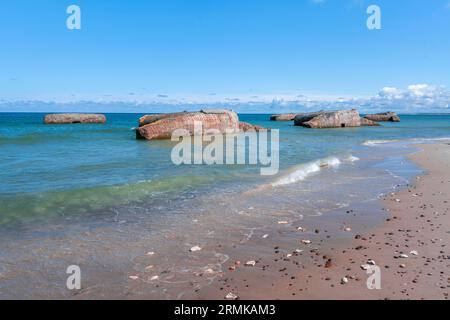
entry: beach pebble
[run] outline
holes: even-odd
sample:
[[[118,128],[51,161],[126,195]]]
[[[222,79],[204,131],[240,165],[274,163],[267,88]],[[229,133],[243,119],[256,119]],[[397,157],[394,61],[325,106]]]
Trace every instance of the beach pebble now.
[[[254,267],[256,265],[256,261],[252,260],[253,261],[249,261],[245,263],[245,267],[246,266]]]
[[[302,240],[301,242],[304,244],[308,245],[311,244],[311,240]]]
[[[295,251],[296,253],[300,253],[304,251],[300,249],[296,249]]]
[[[370,259],[367,261],[367,264],[372,265],[376,265],[376,262],[374,260]]]
[[[231,293],[228,293],[225,297],[225,299],[230,300],[237,300],[238,298],[238,296],[233,293],[229,292]]]
[[[269,236],[270,235],[266,234],[261,237],[264,239],[265,239],[269,237]]]
[[[151,277],[150,280],[151,281],[155,281],[159,279],[159,276],[156,275],[156,276]]]
[[[414,250],[413,250],[409,252],[411,253],[410,254],[414,255],[415,256],[419,255],[418,254],[418,252]]]
[[[286,257],[288,258],[292,257],[292,254],[287,254]]]
[[[402,268],[406,268],[406,265],[404,264],[400,264],[399,267]]]
[[[399,199],[395,199],[396,202],[401,202],[401,200]]]
[[[191,252],[195,252],[203,250],[202,249],[202,248],[198,246],[195,246],[191,248],[190,251]]]
[[[278,221],[278,224],[287,224],[290,222],[286,221]]]
[[[149,252],[145,255],[151,256],[155,255],[155,252]]]
[[[366,264],[364,265],[362,265],[360,266],[362,270],[369,270],[370,266],[371,265]]]
[[[213,269],[209,268],[205,270],[205,273],[208,274],[214,274],[215,272]]]
[[[400,254],[399,257],[402,258],[408,258],[408,255],[404,254]]]
[[[304,228],[302,227],[297,227],[297,230],[303,232],[304,230]]]
[[[129,276],[129,279],[134,280],[136,280],[140,278],[137,276]]]
[[[348,283],[349,281],[347,277],[343,277],[341,280],[341,284],[343,284],[343,285]]]
[[[148,265],[150,266],[145,267],[145,270],[153,269],[154,266],[152,265]]]
[[[350,227],[346,227],[345,226],[344,231],[349,232],[352,230]]]

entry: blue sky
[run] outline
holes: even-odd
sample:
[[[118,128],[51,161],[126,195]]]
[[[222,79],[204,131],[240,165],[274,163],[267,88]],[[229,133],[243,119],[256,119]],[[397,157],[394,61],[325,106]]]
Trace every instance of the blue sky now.
[[[450,0],[279,0],[156,0],[152,1],[96,0],[1,0],[0,8],[0,111],[37,110],[36,101],[71,103],[71,107],[81,100],[95,103],[130,102],[140,105],[211,103],[250,105],[263,109],[278,103],[294,108],[299,105],[313,109],[313,102],[325,104],[345,102],[363,104],[394,101],[392,105],[414,105],[414,109],[446,111],[450,98]],[[82,15],[82,29],[69,31],[66,27],[66,8],[72,4],[80,5]],[[382,14],[382,30],[368,30],[366,9],[371,4],[379,4]]]

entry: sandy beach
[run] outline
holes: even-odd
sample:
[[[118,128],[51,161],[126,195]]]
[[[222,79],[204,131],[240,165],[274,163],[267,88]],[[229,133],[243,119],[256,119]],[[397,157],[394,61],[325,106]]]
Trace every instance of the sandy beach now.
[[[256,259],[247,266],[246,256],[236,252],[236,256],[232,256],[227,271],[213,284],[188,297],[194,299],[222,299],[230,293],[241,299],[448,299],[450,288],[450,253],[447,245],[450,241],[449,221],[450,177],[450,144],[442,142],[433,144],[419,145],[420,151],[410,156],[411,160],[424,168],[425,174],[419,177],[400,192],[390,194],[381,200],[386,217],[378,226],[364,231],[353,229],[351,225],[340,231],[350,234],[347,240],[333,241],[333,247],[321,244],[319,240],[309,242],[306,230],[291,230],[297,250],[291,243],[277,244],[277,240],[267,241],[273,247],[273,258]],[[379,266],[381,273],[381,288],[369,290],[366,282],[369,276],[363,268],[369,262]],[[337,232],[330,223],[330,229],[312,231],[317,234],[332,234]],[[339,219],[345,224],[345,215],[353,212],[352,208],[347,208]]]

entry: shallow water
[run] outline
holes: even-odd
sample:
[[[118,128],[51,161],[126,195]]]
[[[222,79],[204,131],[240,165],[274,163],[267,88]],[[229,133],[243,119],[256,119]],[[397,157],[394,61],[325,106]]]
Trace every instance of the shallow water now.
[[[242,115],[241,120],[280,130],[280,173],[273,177],[259,177],[259,168],[252,166],[173,166],[170,161],[171,142],[136,141],[131,130],[140,115],[108,115],[108,125],[43,126],[41,114],[0,114],[0,298],[30,298],[73,297],[74,293],[65,289],[66,267],[73,264],[79,265],[83,272],[83,291],[79,297],[140,297],[181,298],[184,293],[206,285],[219,273],[227,260],[230,247],[242,245],[266,233],[273,233],[280,220],[292,222],[330,216],[349,207],[362,206],[378,208],[378,196],[406,183],[421,170],[405,160],[405,155],[416,150],[410,145],[423,140],[409,140],[450,137],[450,116],[404,116],[401,124],[387,124],[379,128],[315,130],[293,127],[291,123],[276,123],[268,121],[266,115]],[[365,217],[365,221],[375,223],[382,217],[381,213]],[[188,249],[198,244],[203,250],[193,255]],[[129,275],[139,275],[139,281],[130,281]],[[156,283],[149,280],[156,275],[160,276]],[[388,144],[382,140],[402,140]],[[153,256],[145,255],[149,251],[156,252]]]

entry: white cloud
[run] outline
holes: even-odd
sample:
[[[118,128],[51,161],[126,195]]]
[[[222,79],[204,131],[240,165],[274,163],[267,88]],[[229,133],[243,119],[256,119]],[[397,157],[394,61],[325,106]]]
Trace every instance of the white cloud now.
[[[385,87],[379,92],[379,96],[382,97],[396,97],[400,95],[402,91],[394,87]]]
[[[417,85],[412,85],[408,86],[409,93],[412,95],[420,97],[429,96],[433,96],[433,95],[437,88],[426,84],[415,84]]]
[[[218,94],[194,95],[141,95],[136,94],[132,96],[126,95],[119,96],[101,95],[97,99],[86,97],[73,101],[73,97],[49,100],[39,99],[24,101],[10,101],[0,100],[0,111],[6,112],[23,111],[58,112],[56,111],[103,112],[168,112],[184,110],[197,110],[205,107],[222,108],[230,108],[243,113],[276,113],[310,111],[325,109],[346,109],[355,108],[364,113],[371,112],[394,111],[401,113],[417,113],[450,112],[450,91],[442,86],[426,84],[411,84],[405,88],[387,87],[382,88],[375,96],[363,98],[359,97],[328,95],[313,96],[298,92],[289,94],[258,94],[252,93],[248,95],[222,95]]]
[[[386,87],[381,90],[378,95],[368,100],[368,102],[372,108],[376,108],[379,106],[383,106],[390,107],[392,110],[402,112],[425,112],[450,111],[449,107],[450,99],[450,92],[444,88],[445,87],[426,84],[412,84],[403,90],[398,88]]]

